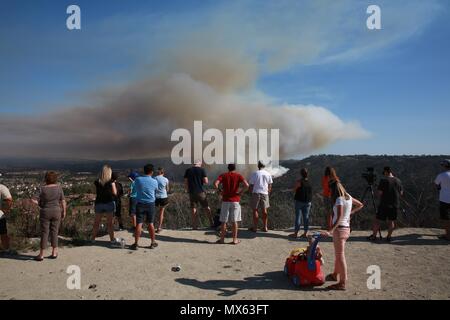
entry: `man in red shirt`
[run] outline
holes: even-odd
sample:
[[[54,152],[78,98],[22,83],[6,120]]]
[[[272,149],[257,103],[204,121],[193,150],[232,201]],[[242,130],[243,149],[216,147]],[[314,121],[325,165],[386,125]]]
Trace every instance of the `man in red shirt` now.
[[[228,167],[229,172],[220,175],[214,183],[214,188],[219,189],[220,184],[222,187],[222,202],[220,218],[221,226],[221,232],[220,239],[216,242],[223,244],[225,236],[227,222],[232,224],[233,240],[232,244],[237,244],[241,241],[237,239],[238,229],[238,222],[241,221],[241,217],[240,196],[249,188],[249,184],[241,174],[235,172],[236,168],[235,164],[229,164]],[[241,184],[245,185],[241,190],[240,188]]]

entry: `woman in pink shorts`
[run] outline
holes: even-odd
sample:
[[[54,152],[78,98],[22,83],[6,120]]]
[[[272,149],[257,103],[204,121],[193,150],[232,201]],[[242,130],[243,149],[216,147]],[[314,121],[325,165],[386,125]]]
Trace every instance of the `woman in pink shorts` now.
[[[327,289],[334,290],[346,290],[347,274],[347,266],[345,256],[345,244],[350,234],[350,216],[363,208],[363,204],[349,195],[339,180],[334,180],[330,182],[331,197],[334,204],[333,213],[332,226],[324,235],[333,237],[333,240],[335,252],[335,263],[334,272],[326,276],[326,281],[338,281],[337,283],[327,287]]]

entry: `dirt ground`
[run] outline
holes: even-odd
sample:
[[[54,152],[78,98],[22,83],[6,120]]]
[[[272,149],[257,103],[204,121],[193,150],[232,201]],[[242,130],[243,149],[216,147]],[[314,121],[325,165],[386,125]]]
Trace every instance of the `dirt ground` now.
[[[236,245],[227,244],[223,245],[215,244],[217,238],[215,232],[206,230],[165,230],[158,236],[159,248],[147,249],[150,242],[146,233],[140,244],[142,247],[137,251],[110,247],[106,236],[101,238],[93,245],[78,247],[61,247],[58,259],[39,262],[32,260],[36,252],[21,253],[16,256],[0,258],[0,299],[217,299],[397,299],[450,299],[450,259],[449,242],[438,240],[436,235],[441,234],[443,230],[431,229],[402,229],[396,231],[393,243],[371,243],[365,240],[369,232],[353,231],[346,248],[349,277],[348,289],[344,292],[328,291],[321,287],[310,289],[299,289],[293,286],[283,273],[284,261],[292,249],[306,246],[305,240],[291,240],[287,238],[288,230],[254,234],[244,230],[239,231],[243,243]],[[323,270],[326,275],[333,270],[334,250],[330,239],[320,243],[325,259]],[[367,268],[372,264],[381,268],[381,289],[367,289]],[[69,276],[66,269],[71,265],[79,266],[81,273],[81,289],[68,290],[66,283]],[[132,243],[132,234],[126,231],[117,232],[116,236],[125,238],[128,245]],[[172,267],[181,265],[181,271],[173,272]]]

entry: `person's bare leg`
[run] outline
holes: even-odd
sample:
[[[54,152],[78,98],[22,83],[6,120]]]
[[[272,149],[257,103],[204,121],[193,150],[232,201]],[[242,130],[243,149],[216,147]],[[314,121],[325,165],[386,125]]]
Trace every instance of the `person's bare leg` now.
[[[164,215],[165,207],[160,207],[159,210],[159,221],[157,230],[158,232],[162,230],[162,226],[164,218]]]
[[[395,229],[395,223],[394,221],[390,221],[389,219],[388,224],[388,233],[387,237],[391,238],[389,237],[391,237],[393,232]]]
[[[258,227],[258,222],[259,218],[258,209],[254,209],[253,212],[253,230],[256,231]]]
[[[335,252],[335,262],[333,272],[333,276],[337,279],[339,272],[339,258],[338,254],[339,248],[338,239],[334,239],[333,237],[333,245]],[[334,234],[333,235],[334,237]]]
[[[9,236],[6,234],[2,235],[1,236],[1,242],[3,250],[9,250],[10,246]]]
[[[96,237],[98,232],[100,222],[102,218],[102,215],[100,214],[96,214],[95,217],[93,229],[92,234],[92,240],[95,240]]]
[[[117,220],[119,225],[119,229],[123,229],[124,225],[123,227],[123,221],[122,216],[118,216],[120,217],[117,217]]]
[[[135,234],[135,245],[137,246],[141,235],[142,229],[142,223],[140,223],[136,225]]]
[[[225,239],[226,231],[226,222],[224,222],[221,224],[221,228],[220,237],[219,243],[224,243]]]
[[[375,219],[373,223],[372,234],[375,238],[376,237],[378,232],[380,228],[380,221],[379,223],[378,219]]]
[[[197,228],[197,210],[194,206],[191,210],[192,220],[192,226],[193,230],[196,230]]]
[[[131,222],[133,227],[136,228],[136,215],[131,215]]]
[[[339,266],[339,262],[336,256],[335,258],[335,262],[333,272],[332,274],[337,281],[338,279],[338,274],[339,276],[338,270]]]
[[[204,208],[205,211],[209,220],[210,224],[211,227],[212,225],[213,227],[214,223],[210,207],[209,206],[206,208]]]
[[[155,244],[155,232],[154,223],[149,223],[148,225],[148,229],[152,245],[154,242]]]
[[[107,224],[108,232],[110,237],[110,241],[113,241],[115,239],[114,234],[114,228],[113,219],[114,217],[112,213],[108,213],[107,216]]]
[[[263,208],[262,212],[263,228],[264,231],[268,231],[268,215],[267,208]]]
[[[232,225],[233,240],[233,244],[237,244],[241,241],[239,240],[238,239],[238,222],[233,222]]]
[[[339,284],[343,286],[344,287],[346,286],[347,278],[347,267],[345,253],[345,248],[346,240],[341,240],[341,245],[342,251],[340,265],[341,267],[340,271],[341,271],[339,280]]]

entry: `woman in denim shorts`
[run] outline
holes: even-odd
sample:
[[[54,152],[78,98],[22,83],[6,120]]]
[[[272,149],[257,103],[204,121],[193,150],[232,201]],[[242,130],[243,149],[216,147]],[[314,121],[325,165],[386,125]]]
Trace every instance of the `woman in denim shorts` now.
[[[95,182],[96,191],[95,210],[95,219],[92,236],[92,241],[95,241],[98,231],[100,222],[105,215],[107,219],[107,225],[108,231],[112,245],[115,241],[113,223],[113,216],[115,209],[114,197],[117,193],[116,185],[112,180],[112,168],[108,165],[104,165],[101,173],[99,178]]]

